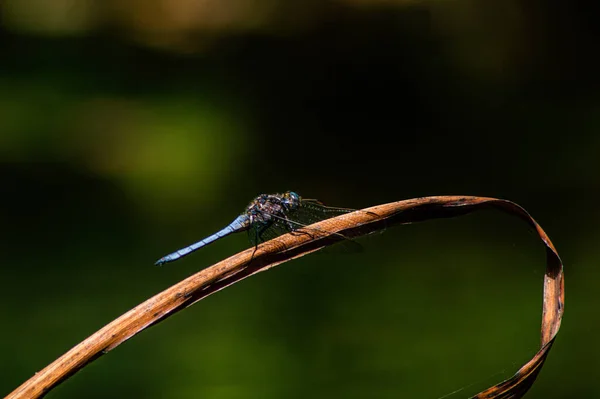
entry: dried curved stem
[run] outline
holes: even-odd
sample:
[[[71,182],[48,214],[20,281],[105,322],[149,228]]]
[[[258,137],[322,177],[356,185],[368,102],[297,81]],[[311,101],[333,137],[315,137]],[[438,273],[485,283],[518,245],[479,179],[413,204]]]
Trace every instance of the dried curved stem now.
[[[517,216],[536,230],[547,250],[547,265],[544,280],[544,296],[541,332],[541,347],[537,354],[518,371],[513,377],[478,394],[473,398],[521,398],[534,382],[553,343],[560,326],[564,305],[564,286],[561,260],[546,233],[524,209],[512,202],[493,198],[458,196],[437,196],[413,199],[376,206],[326,220],[312,225],[311,234],[287,234],[253,248],[241,252],[199,272],[156,295],[116,319],[77,345],[31,378],[6,397],[11,399],[40,398],[89,363],[111,350],[148,327],[158,323],[209,295],[254,274],[328,246],[346,237],[355,237],[377,231],[392,225],[460,215],[484,208],[496,208]]]

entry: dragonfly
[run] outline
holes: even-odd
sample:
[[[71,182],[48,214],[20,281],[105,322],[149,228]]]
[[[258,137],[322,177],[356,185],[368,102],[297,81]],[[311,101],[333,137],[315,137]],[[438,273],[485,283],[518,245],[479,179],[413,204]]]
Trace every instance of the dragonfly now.
[[[293,191],[288,191],[281,194],[261,194],[251,201],[244,211],[227,226],[221,230],[199,241],[165,256],[156,261],[155,265],[162,265],[179,259],[221,238],[237,232],[248,231],[251,240],[255,245],[259,243],[323,220],[343,214],[353,212],[355,209],[329,207],[314,199],[305,199]]]

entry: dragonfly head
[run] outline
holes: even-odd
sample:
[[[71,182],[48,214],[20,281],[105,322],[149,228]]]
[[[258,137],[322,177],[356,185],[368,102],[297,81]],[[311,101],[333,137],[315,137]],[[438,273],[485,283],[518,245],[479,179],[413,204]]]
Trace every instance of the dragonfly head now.
[[[289,209],[295,209],[299,206],[301,198],[298,194],[292,191],[289,191],[284,194],[285,202],[285,203]]]

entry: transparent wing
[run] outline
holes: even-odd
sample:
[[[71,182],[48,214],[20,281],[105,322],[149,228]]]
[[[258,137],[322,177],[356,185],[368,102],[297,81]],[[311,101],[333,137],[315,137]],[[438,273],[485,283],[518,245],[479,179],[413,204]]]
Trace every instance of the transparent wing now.
[[[352,212],[354,211],[354,209],[330,207],[324,205],[317,200],[303,199],[300,204],[299,208],[291,212],[287,215],[290,220],[300,223],[304,225],[308,225],[340,215]]]
[[[317,229],[308,226],[323,220],[354,211],[354,209],[327,207],[315,200],[303,200],[301,206],[297,209],[283,216],[275,215],[270,215],[272,220],[269,224],[260,225],[256,224],[254,229],[249,230],[249,237],[253,245],[272,239],[287,233],[292,233],[297,230],[302,229],[298,234],[311,234],[311,229],[317,235],[322,232]],[[345,251],[355,252],[363,249],[360,245],[352,239],[341,234],[337,234],[342,240]]]
[[[248,234],[249,240],[252,244],[254,246],[282,235],[288,233],[292,230],[289,225],[280,220],[276,220],[266,224],[264,223],[256,223],[248,230]]]

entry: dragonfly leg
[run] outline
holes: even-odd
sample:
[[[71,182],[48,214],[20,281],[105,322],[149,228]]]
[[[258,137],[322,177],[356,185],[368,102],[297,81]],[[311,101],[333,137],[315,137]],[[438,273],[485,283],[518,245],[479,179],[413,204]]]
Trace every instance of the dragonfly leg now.
[[[288,234],[289,233],[293,235],[307,235],[311,238],[314,238],[307,230],[303,229],[302,230],[297,227],[295,228],[292,221],[286,218],[285,221],[285,225],[288,230]],[[303,227],[305,226],[300,226]]]
[[[260,242],[260,238],[261,232],[260,234],[258,225],[254,225],[254,226],[252,229],[252,230],[254,234],[253,240],[254,242],[254,248],[253,252],[251,256],[250,262],[252,261],[257,250],[259,242]]]
[[[310,237],[312,239],[316,237],[308,231],[304,230],[300,230],[296,229],[291,231],[290,234],[295,235],[306,235]]]
[[[265,241],[263,235],[268,229],[270,225],[266,224],[260,224],[258,223],[253,226],[252,230],[252,234],[253,234],[252,240],[254,243],[254,250],[251,257],[251,262],[257,250],[259,243],[261,243]]]
[[[268,229],[271,225],[264,225],[255,227],[255,241],[257,246],[259,242],[263,242],[266,240],[264,236],[264,234]]]

